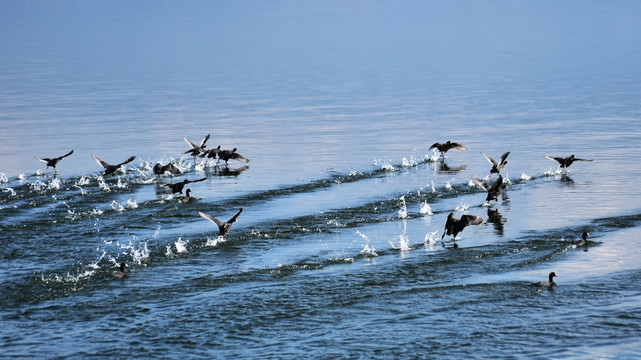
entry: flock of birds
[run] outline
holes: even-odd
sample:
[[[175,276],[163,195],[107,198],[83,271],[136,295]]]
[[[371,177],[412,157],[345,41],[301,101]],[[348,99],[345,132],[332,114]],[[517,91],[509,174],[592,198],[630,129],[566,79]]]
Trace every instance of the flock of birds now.
[[[226,166],[231,159],[245,163],[250,161],[237,152],[237,147],[231,150],[221,149],[220,145],[213,149],[206,149],[206,143],[210,137],[210,133],[198,144],[194,143],[183,136],[184,140],[191,148],[183,153],[195,157],[214,159],[218,159],[217,165],[222,159]],[[508,164],[507,158],[511,152],[504,153],[498,161],[481,152],[482,156],[491,164],[490,175],[498,174],[497,179],[491,184],[472,176],[472,181],[487,192],[486,203],[493,200],[497,201],[502,192],[503,186],[503,178],[501,174],[502,169]],[[463,214],[460,218],[456,218],[453,212],[449,212],[441,240],[447,235],[452,235],[452,241],[456,249],[457,245],[455,241],[458,235],[466,226],[482,224],[483,220],[480,216]],[[208,214],[198,211],[199,215],[217,225],[219,230],[218,235],[223,237],[229,233],[233,224],[242,212],[242,207],[229,220],[222,221]],[[100,159],[92,153],[91,155],[98,164],[103,167],[105,175],[113,175],[122,166],[133,161],[136,157],[132,156],[123,162],[113,165]],[[453,149],[467,151],[467,147],[455,142],[448,141],[444,143],[434,143],[428,150],[436,149],[440,152],[440,156],[444,157],[446,152]],[[593,161],[576,157],[572,155],[568,157],[557,157],[545,156],[548,160],[556,161],[563,172],[567,172],[567,168],[577,161]],[[182,172],[172,163],[164,164],[158,163],[153,168],[154,174],[159,175],[169,174],[177,175]],[[204,181],[206,177],[194,180],[185,179],[181,182],[164,184],[171,189],[172,194],[178,193],[182,194],[186,184]],[[61,160],[73,154],[75,150],[71,150],[67,154],[53,158],[42,158],[34,156],[37,160],[44,162],[57,173],[56,167]],[[540,287],[551,287],[555,285],[553,278],[558,276],[555,272],[551,272],[547,281],[536,282],[530,285]],[[125,277],[127,264],[123,261],[117,270],[112,272],[111,276],[115,278]],[[572,243],[577,247],[586,246],[589,233],[583,232],[581,239]],[[184,203],[191,201],[190,193],[192,189],[186,189],[186,195],[179,199]]]

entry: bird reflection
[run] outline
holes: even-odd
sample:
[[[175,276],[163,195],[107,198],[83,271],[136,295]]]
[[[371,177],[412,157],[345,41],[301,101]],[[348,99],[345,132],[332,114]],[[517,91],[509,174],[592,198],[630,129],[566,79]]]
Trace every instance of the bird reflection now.
[[[435,166],[438,166],[437,169],[438,172],[444,174],[452,175],[456,174],[461,171],[466,169],[467,165],[454,166],[450,166],[446,164],[443,160],[441,160],[437,162]]]
[[[487,218],[487,223],[491,223],[498,236],[504,236],[504,223],[507,222],[507,219],[501,215],[498,209],[492,209],[488,207],[487,210],[488,220]]]
[[[249,166],[243,166],[239,168],[234,169],[227,166],[219,167],[220,166],[215,166],[212,168],[206,168],[205,171],[208,176],[238,176],[243,172],[249,168]]]

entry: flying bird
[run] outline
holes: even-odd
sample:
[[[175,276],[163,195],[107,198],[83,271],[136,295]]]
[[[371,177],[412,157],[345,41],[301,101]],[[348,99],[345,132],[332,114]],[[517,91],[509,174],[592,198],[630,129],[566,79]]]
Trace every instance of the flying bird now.
[[[232,225],[236,220],[241,213],[243,209],[241,207],[232,218],[225,222],[221,221],[214,217],[199,211],[198,214],[202,217],[216,224],[219,228],[219,236],[224,236],[228,234],[231,229]]]
[[[466,147],[458,143],[454,142],[452,142],[448,140],[446,143],[441,143],[437,142],[432,145],[429,149],[430,150],[435,148],[439,150],[443,156],[448,150],[455,149],[462,151],[467,151]]]
[[[459,219],[455,217],[454,213],[450,213],[447,219],[444,230],[441,240],[447,235],[453,235],[453,239],[456,239],[457,234],[463,231],[463,229],[469,225],[476,225],[481,224],[483,220],[481,217],[473,215],[464,215]]]
[[[132,156],[125,161],[116,165],[112,165],[105,162],[100,159],[93,154],[90,155],[95,159],[98,164],[105,168],[104,173],[105,175],[114,174],[120,166],[129,163],[135,159],[137,157],[133,156]]]
[[[492,165],[492,169],[490,170],[490,174],[495,173],[499,174],[503,168],[508,162],[506,160],[510,152],[507,152],[502,155],[499,162],[496,161],[487,155],[481,152],[481,153]]]
[[[570,155],[572,156],[566,157],[557,157],[545,156],[546,159],[552,160],[558,162],[560,167],[567,172],[567,168],[571,166],[573,162],[577,161],[581,161],[590,162],[594,160],[592,160],[576,158],[574,154]]]
[[[236,160],[244,163],[248,163],[249,161],[250,160],[237,153],[237,148],[233,148],[233,150],[223,150],[219,151],[218,155],[219,161],[224,160],[227,166],[229,160]]]
[[[174,193],[180,193],[182,194],[183,189],[186,184],[204,181],[205,179],[206,181],[207,177],[204,177],[204,178],[193,180],[184,179],[183,181],[175,183],[168,183],[163,186],[165,186],[171,188],[173,194]]]
[[[60,160],[64,158],[73,154],[74,150],[71,150],[70,152],[62,156],[54,158],[41,158],[34,156],[34,158],[38,160],[46,163],[47,165],[46,169],[48,169],[48,167],[51,167],[57,172],[56,166]]]
[[[549,288],[556,284],[555,283],[553,280],[554,277],[558,277],[558,276],[555,272],[551,272],[549,275],[549,281],[544,281],[533,283],[531,283],[531,286],[543,287],[547,287]]]
[[[205,145],[207,141],[210,137],[210,134],[207,134],[205,138],[202,141],[200,145],[197,145],[189,140],[183,136],[184,141],[192,148],[183,153],[189,153],[194,157],[205,151]]]
[[[216,148],[207,150],[202,153],[199,157],[204,157],[211,158],[215,159],[221,151],[221,147],[220,145]]]
[[[160,165],[162,164],[158,163],[154,166],[153,170],[154,174],[158,175],[162,175],[166,172],[176,175],[181,173],[179,169],[173,164],[169,163],[165,165]]]
[[[498,201],[498,196],[501,194],[502,190],[503,179],[500,173],[497,179],[494,184],[490,185],[485,182],[485,181],[472,177],[473,182],[474,182],[485,190],[487,191],[486,203],[492,200]]]

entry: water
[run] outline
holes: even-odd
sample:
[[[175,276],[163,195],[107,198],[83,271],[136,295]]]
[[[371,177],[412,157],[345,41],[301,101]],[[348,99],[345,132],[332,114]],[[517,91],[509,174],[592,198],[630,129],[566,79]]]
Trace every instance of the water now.
[[[382,2],[192,2],[187,5],[168,2],[4,2],[0,2],[0,301],[0,356],[8,358],[402,358],[633,358],[641,356],[641,268],[639,178],[641,67],[639,4],[635,2],[409,2],[402,5]],[[490,168],[481,151],[495,158],[510,150],[503,177],[510,180],[499,201],[484,205],[485,191],[470,183],[471,177],[486,178]],[[210,133],[209,147],[237,148],[251,163],[194,163],[181,136],[197,142]],[[464,229],[455,250],[449,237],[441,240],[445,218],[451,212],[482,216],[485,223]],[[197,200],[184,204],[163,190],[164,183],[208,176],[206,181],[188,185]],[[198,210],[226,220],[242,207],[243,211],[228,237],[218,238],[216,225],[198,216]],[[138,156],[115,176],[102,176],[90,152],[112,164]],[[544,155],[565,156],[572,154],[595,161],[576,163],[563,175]],[[446,140],[462,142],[470,151],[450,151],[442,162],[427,147]],[[155,177],[150,169],[157,162],[177,162],[184,175]],[[72,148],[76,152],[59,163],[57,176],[32,157],[62,156]],[[532,289],[528,283],[545,280],[551,270],[560,275],[553,290]],[[588,248],[575,248],[571,243],[587,230],[592,234]],[[123,260],[130,265],[123,280],[108,276]]]

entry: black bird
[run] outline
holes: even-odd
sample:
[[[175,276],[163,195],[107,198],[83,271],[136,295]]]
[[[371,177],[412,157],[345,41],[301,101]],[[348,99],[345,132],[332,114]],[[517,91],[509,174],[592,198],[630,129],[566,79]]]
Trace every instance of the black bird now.
[[[180,197],[180,202],[183,203],[188,203],[194,199],[194,198],[190,196],[191,190],[189,188],[185,190],[186,195],[182,197]]]
[[[487,155],[481,152],[481,153],[492,165],[492,169],[490,170],[490,174],[495,173],[500,173],[504,166],[508,163],[506,160],[510,152],[507,152],[502,155],[499,162],[496,161]]]
[[[558,277],[558,276],[555,272],[551,272],[549,275],[549,281],[546,282],[544,281],[539,282],[535,283],[531,283],[531,286],[544,287],[551,287],[556,284],[555,283],[553,280],[554,277]]]
[[[224,236],[230,232],[233,223],[236,222],[237,217],[240,215],[243,209],[241,207],[236,214],[230,218],[227,222],[223,222],[209,215],[199,211],[198,214],[202,217],[216,224],[219,228],[219,236]]]
[[[221,150],[218,154],[219,161],[223,159],[227,165],[229,160],[236,160],[244,163],[248,163],[250,161],[249,160],[238,153],[237,152],[237,148],[233,148],[233,150]]]
[[[174,165],[171,163],[169,163],[165,165],[164,166],[159,163],[158,163],[154,166],[153,173],[157,175],[162,175],[166,172],[170,172],[172,174],[176,175],[181,173],[179,169]]]
[[[577,161],[581,161],[590,162],[594,160],[592,160],[576,158],[574,154],[570,155],[572,156],[566,157],[557,157],[545,156],[546,159],[552,160],[558,162],[560,167],[567,172],[567,168],[571,166],[573,162]]]
[[[116,165],[111,165],[101,160],[93,154],[90,155],[95,159],[98,164],[105,168],[104,173],[105,175],[114,174],[120,166],[129,163],[135,159],[137,157],[133,156],[132,156],[125,161]]]
[[[473,215],[464,215],[459,219],[456,218],[453,213],[449,213],[441,240],[443,239],[445,235],[453,235],[453,239],[455,239],[458,233],[463,231],[464,228],[469,225],[476,225],[481,224],[483,220],[481,217]]]
[[[163,185],[172,189],[172,193],[180,193],[182,194],[183,189],[186,184],[203,181],[207,179],[207,177],[204,177],[204,178],[193,180],[184,179],[183,181],[175,183],[170,183]]]
[[[578,247],[587,245],[587,237],[591,235],[587,232],[583,232],[582,235],[581,239],[573,242],[574,245]]]
[[[455,142],[448,141],[445,143],[441,143],[437,142],[432,145],[429,149],[430,150],[435,148],[439,150],[443,156],[448,150],[455,149],[463,151],[467,151],[466,147],[460,144]]]
[[[68,156],[72,154],[73,154],[74,150],[71,150],[70,152],[62,156],[55,158],[41,158],[34,156],[34,158],[38,160],[46,163],[47,165],[46,169],[48,169],[48,167],[53,167],[54,171],[56,171],[57,173],[56,166],[59,161]]]
[[[205,144],[210,137],[209,133],[202,141],[200,145],[200,146],[190,141],[186,138],[183,136],[184,141],[191,147],[191,149],[186,151],[184,154],[189,153],[194,157],[205,151]]]
[[[118,279],[123,278],[126,274],[126,268],[127,266],[125,262],[121,262],[119,266],[119,270],[116,270],[111,273],[110,276]]]
[[[500,173],[497,179],[491,186],[484,181],[476,178],[472,176],[472,180],[478,185],[487,191],[486,203],[492,200],[498,201],[498,196],[501,194],[502,190],[503,179]]]
[[[215,159],[221,151],[221,147],[220,145],[216,148],[207,150],[202,153],[199,157],[205,157]]]

